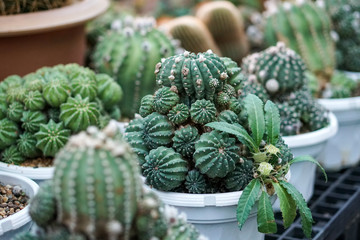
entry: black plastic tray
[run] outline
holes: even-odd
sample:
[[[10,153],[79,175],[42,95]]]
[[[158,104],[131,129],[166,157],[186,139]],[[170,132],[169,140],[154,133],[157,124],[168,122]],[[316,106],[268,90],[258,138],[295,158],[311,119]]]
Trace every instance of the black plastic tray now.
[[[309,202],[309,206],[312,211],[314,220],[312,240],[360,240],[360,167],[354,167],[350,169],[335,173],[328,173],[328,182],[326,183],[322,174],[318,173],[317,175],[315,189],[313,197]],[[302,232],[300,218],[297,218],[293,224],[288,229],[284,229],[281,218],[281,213],[277,213],[275,216],[278,228],[278,234],[269,234],[265,236],[265,240],[289,240],[306,239]]]

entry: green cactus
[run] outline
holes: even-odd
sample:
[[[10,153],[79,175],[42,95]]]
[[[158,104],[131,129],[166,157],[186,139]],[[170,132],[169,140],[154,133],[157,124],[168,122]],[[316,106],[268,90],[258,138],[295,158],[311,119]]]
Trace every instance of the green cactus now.
[[[13,239],[14,240],[43,240],[42,237],[35,236],[34,234],[26,232],[22,232],[24,233],[17,234]]]
[[[49,108],[47,112],[48,119],[50,119],[57,123],[60,122],[60,109],[58,108]]]
[[[71,87],[72,95],[75,96],[79,95],[83,98],[89,98],[90,101],[93,101],[97,95],[97,89],[98,91],[97,82],[95,76],[93,72],[89,73],[91,74],[80,74],[75,77],[71,79]]]
[[[70,229],[86,234],[89,238],[102,239],[116,239],[120,238],[129,239],[131,227],[137,211],[137,200],[140,196],[140,181],[137,176],[139,171],[130,149],[126,143],[112,139],[116,131],[116,127],[100,133],[96,128],[89,129],[87,134],[84,132],[71,138],[66,146],[57,156],[55,164],[55,170],[53,183],[58,215],[57,222],[65,225]]]
[[[60,109],[60,118],[64,125],[70,129],[74,132],[77,132],[83,130],[92,125],[98,125],[99,123],[100,112],[98,110],[98,105],[94,102],[90,102],[88,98],[83,98],[78,94],[75,98],[69,97],[66,103],[61,104]]]
[[[7,147],[15,143],[19,135],[19,129],[16,123],[6,118],[1,120],[0,121],[0,149],[3,150]]]
[[[300,134],[301,125],[301,121],[300,120],[301,116],[299,112],[294,105],[290,105],[287,101],[282,103],[278,103],[277,105],[279,110],[281,121],[281,125],[280,130],[283,135],[287,136]]]
[[[40,11],[53,9],[55,8],[59,8],[72,3],[76,1],[74,0],[35,0],[37,1],[32,0],[28,0],[24,1],[20,0],[9,1],[5,0],[1,0],[0,3],[0,15],[8,15],[24,13]]]
[[[169,191],[180,186],[185,179],[188,171],[188,165],[187,161],[183,160],[180,154],[176,153],[173,149],[164,147],[160,147],[150,151],[149,154],[145,158],[145,162],[142,166],[144,175],[146,179],[146,183],[155,188],[161,190],[165,191]]]
[[[270,95],[276,95],[297,90],[304,85],[305,79],[306,79],[305,74],[306,67],[300,56],[293,51],[285,47],[284,43],[278,43],[276,47],[271,47],[257,54],[251,55],[244,59],[243,64],[243,70],[246,74],[255,75],[258,82],[260,82]]]
[[[19,150],[16,146],[17,145],[11,145],[2,152],[2,156],[1,161],[6,163],[18,165],[25,161],[25,159],[23,155],[21,154]]]
[[[154,96],[154,100],[153,107],[154,105],[154,110],[161,114],[167,114],[171,108],[172,109],[179,101],[179,96],[168,87],[162,87],[155,92]]]
[[[30,92],[34,91],[38,91],[41,92],[45,82],[42,76],[38,74],[34,73],[31,73],[24,76],[24,85],[26,90]]]
[[[216,94],[221,91],[228,78],[225,65],[218,56],[209,51],[205,53],[200,53],[196,55],[186,51],[182,54],[173,56],[166,59],[162,62],[157,64],[155,70],[157,84],[161,86],[173,87],[174,90],[178,91],[180,98],[183,96],[188,96],[192,102],[198,99],[202,99],[213,100]]]
[[[213,130],[212,132],[203,134],[200,138],[200,140],[196,142],[195,147],[194,160],[196,164],[195,166],[199,169],[201,173],[206,174],[209,178],[220,177],[224,177],[235,169],[235,165],[240,159],[238,153],[241,149],[235,145],[235,139],[230,137],[226,134],[222,134]]]
[[[37,157],[41,155],[41,153],[37,147],[36,148],[37,141],[35,137],[32,133],[26,132],[22,133],[17,141],[17,147],[20,152],[24,157],[29,158],[33,158]]]
[[[131,121],[126,129],[125,136],[126,141],[130,144],[134,152],[137,154],[140,166],[142,166],[145,161],[145,156],[149,154],[149,150],[145,143],[143,139],[144,129],[144,119],[135,119]]]
[[[190,115],[189,108],[184,104],[182,103],[177,105],[171,109],[167,115],[170,121],[175,124],[180,124],[184,123],[189,117]]]
[[[31,91],[26,94],[24,99],[24,103],[27,110],[28,109],[32,111],[43,110],[45,106],[45,101],[42,95],[39,91],[35,90],[37,91]]]
[[[32,219],[38,226],[43,227],[44,227],[50,224],[55,221],[56,217],[56,205],[53,184],[51,181],[47,181],[43,183],[42,184],[37,194],[31,199],[30,204],[29,213]]]
[[[36,140],[37,138],[37,143],[36,147],[42,150],[43,154],[46,156],[50,156],[54,157],[61,148],[65,145],[69,138],[71,131],[63,127],[63,123],[62,122],[56,123],[52,120],[51,120],[46,124],[40,124],[40,128],[39,131],[35,134]]]
[[[230,191],[239,191],[243,190],[254,177],[253,176],[253,162],[250,160],[245,159],[241,159],[241,161],[240,162],[236,164],[236,167],[234,171],[228,174],[225,178],[225,187]]]
[[[71,88],[69,84],[66,80],[59,78],[54,78],[43,86],[43,96],[46,101],[50,106],[54,107],[58,107],[63,103],[65,103],[68,98],[69,97],[71,92]]]
[[[320,90],[324,89],[326,82],[330,81],[331,76],[335,67],[335,45],[330,36],[331,28],[331,22],[329,16],[323,8],[317,6],[310,1],[300,1],[297,3],[293,3],[287,2],[281,3],[272,8],[277,11],[271,12],[269,10],[268,18],[266,19],[265,34],[265,39],[269,45],[275,45],[277,41],[283,41],[292,49],[301,55],[310,71],[316,75],[320,83]]]
[[[182,239],[195,240],[201,239],[199,234],[195,227],[191,225],[187,224],[185,220],[181,220],[176,224],[174,224],[169,230],[168,228],[168,232],[164,240]]]
[[[317,102],[314,102],[313,105],[310,105],[307,110],[306,114],[305,114],[301,117],[305,124],[307,124],[310,130],[310,131],[314,131],[320,129],[329,124],[329,110],[328,110]]]
[[[147,95],[143,97],[141,101],[141,105],[139,109],[139,113],[142,117],[146,117],[147,116],[153,112],[155,111],[154,108],[154,99],[153,95]]]
[[[205,178],[199,171],[195,170],[190,170],[192,171],[189,171],[186,177],[185,184],[185,186],[189,193],[199,194],[203,194],[206,193],[206,188],[207,186]]]
[[[97,93],[98,97],[103,103],[106,109],[112,109],[110,108],[116,105],[120,102],[123,95],[123,93],[122,89],[109,75],[105,74],[98,74],[96,75],[97,85]]]
[[[194,152],[195,152],[195,144],[199,138],[199,134],[197,128],[191,126],[187,126],[183,128],[176,131],[175,131],[173,139],[173,147],[175,151],[179,153],[185,158],[190,158],[192,157]]]
[[[227,110],[220,112],[220,114],[218,116],[217,120],[220,122],[226,122],[231,124],[238,123],[239,123],[239,119],[238,117],[233,111],[229,110]]]
[[[198,100],[191,106],[190,111],[191,119],[196,123],[201,124],[205,124],[215,120],[216,116],[216,108],[214,104],[211,101],[203,99],[204,100]]]
[[[23,112],[21,120],[22,124],[22,128],[26,131],[33,133],[37,132],[40,128],[40,124],[46,124],[47,122],[47,118],[45,114],[40,111],[26,111],[24,112]]]
[[[168,121],[167,117],[155,112],[147,116],[144,120],[143,125],[144,123],[143,135],[142,137],[147,147],[152,149],[161,146],[166,146],[170,144],[172,140],[174,130],[172,124]]]
[[[198,18],[202,21],[209,30],[221,52],[223,56],[229,57],[237,62],[241,62],[241,59],[248,54],[249,49],[249,45],[245,31],[244,26],[243,20],[237,8],[231,3],[227,1],[212,1],[214,2],[209,2],[202,5],[197,9],[196,16]]]
[[[116,81],[127,88],[120,106],[123,112],[124,116],[132,118],[134,114],[138,109],[141,98],[147,94],[152,93],[155,88],[155,78],[153,74],[155,64],[163,58],[174,54],[175,48],[171,39],[154,27],[154,20],[144,19],[138,19],[133,22],[132,26],[126,26],[118,31],[113,31],[108,34],[97,44],[92,58],[95,68],[99,72],[106,73],[114,77]]]
[[[24,107],[20,102],[16,102],[16,101],[12,103],[8,106],[7,113],[8,120],[9,119],[13,121],[18,122],[20,121],[24,111]]]
[[[16,75],[11,75],[7,77],[0,83],[0,88],[1,90],[6,92],[9,88],[12,88],[21,86],[23,84],[23,80],[20,76]]]

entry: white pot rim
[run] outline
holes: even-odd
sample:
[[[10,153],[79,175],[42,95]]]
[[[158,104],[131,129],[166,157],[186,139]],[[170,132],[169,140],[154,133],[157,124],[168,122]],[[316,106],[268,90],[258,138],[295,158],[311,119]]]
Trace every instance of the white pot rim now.
[[[152,191],[156,193],[163,202],[169,205],[180,207],[220,207],[233,206],[238,204],[239,199],[243,192],[243,191],[228,192],[224,193],[204,194],[179,193],[173,192],[166,192],[154,189],[150,187],[144,183],[144,188]],[[286,176],[287,181],[290,181],[291,175],[290,169]],[[144,177],[141,178],[144,180]]]
[[[328,126],[324,128],[312,132],[291,136],[286,136],[282,137],[285,142],[288,146],[289,148],[302,147],[318,144],[327,140],[334,136],[337,132],[338,128],[338,122],[336,117],[331,111],[329,114],[329,118],[330,122]]]
[[[70,5],[59,8],[43,11],[10,15],[0,16],[0,36],[9,36],[22,35],[32,33],[36,33],[68,27],[80,25],[96,17],[102,13],[105,12],[109,5],[109,0],[84,0]]]
[[[51,179],[53,175],[55,167],[40,167],[36,168],[32,167],[24,167],[16,165],[0,162],[0,171],[6,172],[9,173],[13,173],[21,175],[30,178],[30,179],[41,180]]]
[[[345,111],[349,110],[360,109],[360,96],[356,97],[347,98],[333,99],[324,99],[326,98],[318,99],[318,101],[319,103],[331,111]]]
[[[31,221],[31,218],[28,212],[29,210],[29,206],[28,204],[25,208],[18,212],[4,219],[0,220],[0,236],[4,234],[6,232],[17,229],[21,227],[30,221]],[[32,180],[26,177],[12,173],[0,172],[0,176],[15,178],[21,182],[19,185],[23,188],[26,186],[32,189],[33,193],[34,193],[30,198],[34,196],[37,192],[39,188],[38,184],[37,184]],[[6,180],[4,183],[6,184]],[[0,182],[2,182],[1,179]]]

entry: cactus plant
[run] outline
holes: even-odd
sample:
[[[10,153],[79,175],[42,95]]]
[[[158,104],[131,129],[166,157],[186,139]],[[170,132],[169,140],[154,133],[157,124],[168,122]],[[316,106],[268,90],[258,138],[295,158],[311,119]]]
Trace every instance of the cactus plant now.
[[[337,65],[339,69],[349,71],[360,72],[360,62],[358,57],[360,50],[360,33],[359,29],[360,23],[360,6],[359,2],[352,0],[330,0],[321,2],[325,5],[326,9],[330,16],[333,24],[333,29],[337,34],[336,43],[336,47]]]
[[[147,94],[151,93],[155,87],[153,68],[156,62],[160,61],[160,59],[174,54],[176,47],[170,38],[154,27],[154,19],[136,19],[132,21],[127,20],[122,28],[117,31],[113,31],[105,36],[96,46],[92,59],[95,69],[100,72],[106,73],[115,78],[118,83],[128,87],[120,106],[123,112],[124,116],[132,118],[139,106],[141,98]]]
[[[335,45],[330,35],[331,29],[331,24],[330,19],[326,12],[323,8],[317,6],[309,0],[304,1],[297,1],[294,3],[289,2],[277,3],[273,6],[269,5],[267,13],[265,32],[265,39],[269,45],[275,45],[277,41],[281,41],[285,42],[287,46],[301,55],[305,62],[308,69],[316,75],[319,80],[319,91],[323,90],[327,82],[329,82],[335,67]]]
[[[154,238],[162,240],[171,238],[176,231],[179,236],[186,236],[190,240],[196,240],[205,239],[190,225],[186,224],[182,218],[176,216],[176,210],[162,204],[154,194],[146,193],[138,176],[139,168],[136,163],[136,159],[127,143],[119,136],[116,123],[112,122],[100,132],[96,127],[91,127],[85,132],[72,136],[64,148],[60,151],[55,160],[55,171],[53,179],[43,184],[38,193],[30,202],[30,215],[41,230],[29,236],[41,239],[74,239],[78,240],[93,239],[149,239]]]
[[[105,74],[95,74],[92,70],[74,64],[44,67],[23,77],[15,75],[7,77],[0,85],[0,147],[1,151],[12,145],[16,146],[25,158],[30,160],[34,158],[44,159],[53,157],[66,143],[70,135],[80,131],[92,125],[103,127],[107,125],[111,118],[119,119],[121,113],[118,105],[122,95],[122,89],[111,77]]]
[[[243,98],[252,93],[260,97],[262,101],[271,100],[278,105],[282,121],[281,128],[282,135],[295,135],[304,132],[317,130],[328,125],[329,123],[328,111],[319,105],[313,98],[309,89],[307,88],[308,76],[305,65],[300,56],[290,49],[285,47],[283,43],[279,42],[276,46],[271,47],[261,52],[252,54],[243,60],[243,73],[249,76],[248,82],[244,82],[244,88],[239,98]],[[313,112],[317,112],[317,117]]]
[[[224,56],[229,57],[235,61],[240,62],[242,58],[248,54],[249,48],[247,37],[245,33],[243,21],[239,13],[237,8],[231,3],[227,1],[215,1],[213,2],[205,3],[198,8],[196,13],[196,17],[200,19],[206,26],[209,30],[221,52]]]
[[[1,0],[0,3],[0,15],[7,15],[24,13],[31,12],[39,11],[48,10],[65,6],[66,5],[70,4],[76,1],[77,0],[35,0],[37,1],[32,0],[28,0],[24,1],[18,0],[11,1],[7,0]]]

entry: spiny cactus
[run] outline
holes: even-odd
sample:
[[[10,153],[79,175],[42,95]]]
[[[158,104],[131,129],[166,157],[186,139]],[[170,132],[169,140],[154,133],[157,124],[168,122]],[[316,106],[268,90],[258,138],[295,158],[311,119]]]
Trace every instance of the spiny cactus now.
[[[56,8],[59,8],[72,3],[76,1],[77,0],[35,0],[37,1],[32,0],[28,0],[24,1],[20,0],[1,0],[0,3],[0,15],[8,15],[39,11],[48,10]]]
[[[105,36],[97,45],[92,58],[95,69],[100,72],[109,74],[115,78],[118,83],[128,87],[120,106],[123,112],[124,116],[132,118],[139,106],[141,98],[147,94],[152,93],[155,88],[155,78],[153,73],[154,65],[162,58],[170,56],[175,52],[176,47],[170,38],[154,27],[154,19],[136,19],[132,21],[128,20],[123,22],[123,27],[117,31],[113,31]]]
[[[47,116],[43,113],[40,111],[27,111],[23,112],[21,120],[22,124],[23,125],[21,125],[24,130],[29,132],[34,133],[38,132],[40,128],[40,124],[45,124],[49,121],[47,121]]]
[[[63,103],[65,103],[71,92],[71,88],[69,84],[66,79],[63,79],[56,77],[52,79],[48,82],[48,83],[44,85],[43,92],[43,96],[46,101],[50,106],[54,107],[58,107]]]
[[[248,183],[252,180],[253,176],[253,162],[250,160],[245,159],[241,159],[241,161],[240,162],[236,164],[235,170],[227,175],[225,179],[225,186],[228,190],[233,191],[238,191],[244,189]]]
[[[7,115],[8,119],[13,120],[11,121],[19,122],[23,114],[24,108],[24,107],[20,102],[14,101],[16,102],[11,103],[8,107]]]
[[[167,115],[170,121],[176,124],[180,124],[184,122],[189,118],[190,114],[189,109],[186,105],[181,103],[182,104],[177,104],[176,106],[171,109]]]
[[[106,109],[110,109],[114,106],[116,106],[120,102],[123,95],[123,93],[121,87],[115,82],[113,78],[106,74],[98,74],[96,75],[97,83],[97,93],[98,97],[102,102],[104,105]]]
[[[11,145],[2,152],[2,156],[1,161],[6,163],[19,165],[20,164],[25,160],[24,156],[20,153],[19,149],[14,145]]]
[[[248,81],[243,83],[244,87],[239,98],[244,98],[251,93],[256,94],[262,101],[271,100],[277,104],[279,108],[281,119],[281,133],[286,136],[299,134],[303,132],[314,131],[329,125],[328,111],[317,104],[311,95],[310,91],[307,87],[308,79],[304,63],[299,56],[292,50],[286,48],[284,44],[280,42],[275,46],[271,47],[261,52],[246,57],[243,61],[243,73],[249,75]],[[309,110],[318,112],[319,118],[313,114],[309,114]],[[243,120],[246,120],[246,110],[241,113]],[[319,120],[314,121],[315,117]]]
[[[182,16],[184,17],[175,18],[164,24],[160,26],[163,29],[176,39],[180,41],[182,47],[186,50],[197,53],[206,51],[210,48],[215,54],[221,55],[221,52],[209,30],[203,22],[199,19],[195,17],[191,16]]]
[[[33,91],[31,91],[26,94],[24,99],[24,103],[26,108],[32,111],[43,110],[45,106],[45,101],[41,93],[37,90]]]
[[[29,158],[34,158],[40,156],[41,154],[40,150],[36,147],[37,141],[35,137],[32,133],[26,132],[22,133],[17,141],[17,147],[20,152],[24,157]]]
[[[204,176],[199,171],[195,170],[190,170],[192,171],[189,171],[186,177],[185,184],[185,186],[189,193],[200,194],[206,193],[207,184]]]
[[[325,5],[326,9],[330,16],[333,24],[333,29],[337,33],[336,46],[337,61],[337,65],[339,69],[349,71],[360,72],[360,61],[358,57],[360,50],[360,33],[359,29],[360,23],[360,4],[358,1],[350,0],[328,0],[323,2]]]
[[[331,24],[330,19],[326,12],[323,8],[317,6],[309,0],[304,1],[296,1],[296,3],[287,2],[271,5],[268,11],[268,16],[266,20],[265,35],[265,39],[269,45],[275,45],[277,41],[282,41],[286,43],[288,47],[292,49],[301,55],[310,71],[316,75],[320,82],[319,91],[324,89],[326,82],[329,82],[335,66],[335,45],[330,36],[331,28]]]
[[[173,136],[173,127],[166,117],[158,113],[152,113],[144,119],[143,124],[144,125],[143,132],[143,138],[146,145],[150,148],[156,148],[160,146],[166,146],[170,144]]]
[[[3,150],[8,146],[9,146],[15,143],[19,135],[19,129],[16,123],[6,118],[1,120],[0,121],[0,149]]]
[[[243,21],[241,17],[237,8],[231,3],[227,1],[217,1],[203,4],[197,9],[196,15],[208,28],[223,56],[229,57],[235,61],[240,62],[243,57],[247,54],[249,50],[249,46],[246,34],[245,34]]]
[[[85,132],[72,136],[64,148],[60,151],[55,160],[55,169],[54,178],[41,186],[39,192],[30,202],[30,216],[41,229],[31,236],[36,236],[42,239],[72,239],[76,240],[95,239],[148,239],[155,238],[162,240],[172,237],[173,227],[182,224],[182,229],[178,230],[180,235],[189,235],[191,240],[203,239],[193,227],[182,222],[182,218],[178,217],[175,209],[163,205],[154,194],[145,192],[138,177],[139,171],[135,157],[130,148],[119,135],[116,123],[112,122],[100,132],[96,127],[91,127]]]
[[[202,100],[198,100],[191,106],[190,111],[191,119],[196,123],[201,124],[205,124],[209,122],[214,121],[216,117],[216,107],[211,101],[203,99]]]
[[[153,104],[154,110],[161,114],[165,114],[169,112],[170,108],[171,109],[178,103],[179,99],[178,95],[174,92],[168,87],[163,87],[156,91],[154,95],[154,99]]]

